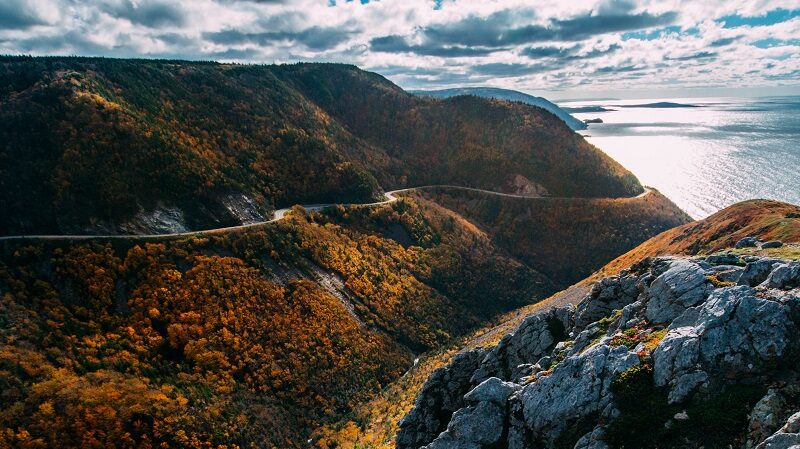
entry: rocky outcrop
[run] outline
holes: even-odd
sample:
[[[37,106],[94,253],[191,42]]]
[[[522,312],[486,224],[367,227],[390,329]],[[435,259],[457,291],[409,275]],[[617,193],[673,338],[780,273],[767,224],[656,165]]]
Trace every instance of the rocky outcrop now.
[[[787,448],[800,443],[800,304],[800,263],[725,253],[704,258],[658,258],[645,261],[616,276],[598,281],[580,304],[530,316],[493,348],[475,350],[459,355],[450,365],[432,374],[410,413],[402,420],[397,438],[398,449],[488,448],[540,449],[549,448],[604,449],[614,447],[698,447]]]

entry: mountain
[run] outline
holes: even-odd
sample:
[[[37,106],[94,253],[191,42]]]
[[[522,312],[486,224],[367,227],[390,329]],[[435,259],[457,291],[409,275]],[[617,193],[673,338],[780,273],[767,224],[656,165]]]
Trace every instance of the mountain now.
[[[9,212],[0,217],[4,232],[134,232],[148,235],[0,238],[0,447],[308,447],[308,440],[323,446],[327,434],[351,435],[398,414],[396,407],[408,403],[395,398],[382,403],[387,413],[373,421],[356,417],[385,393],[422,377],[417,369],[488,325],[535,306],[567,284],[664,229],[685,223],[687,216],[658,192],[643,188],[631,174],[546,111],[525,104],[471,97],[435,99],[412,96],[378,75],[336,63],[265,66],[104,59],[2,58],[0,205]],[[253,225],[185,235],[150,235],[154,231],[214,227],[248,221]],[[452,183],[396,193],[397,201],[356,205],[376,200],[386,188]],[[293,203],[338,203],[326,209],[290,207]],[[276,207],[285,207],[279,220],[260,224]]]
[[[500,190],[520,181],[552,196],[623,197],[639,194],[643,189],[633,175],[550,114],[534,106],[461,96],[443,100],[411,95],[377,74],[338,64],[238,65],[199,62],[63,57],[34,58],[0,57],[0,209],[0,234],[124,234],[157,233],[213,228],[263,220],[276,208],[299,203],[342,203],[371,201],[385,189],[432,184],[451,184]]]
[[[576,305],[583,303],[578,309],[600,309],[611,318],[601,321],[602,326],[608,326],[612,319],[619,321],[611,303],[626,291],[619,288],[620,276],[653,272],[657,274],[674,259],[684,259],[704,267],[715,290],[730,287],[730,280],[745,273],[758,275],[752,283],[766,279],[770,270],[756,269],[762,265],[770,268],[779,260],[792,262],[800,260],[800,206],[765,200],[753,200],[733,205],[705,219],[689,223],[661,233],[611,262],[589,278],[537,303],[506,314],[498,322],[477,330],[438,350],[429,352],[403,378],[393,382],[376,397],[356,408],[354,416],[345,421],[323,426],[315,432],[318,447],[347,447],[356,444],[379,448],[394,448],[399,425],[416,404],[445,404],[436,419],[428,423],[429,434],[417,442],[433,441],[435,429],[446,430],[451,414],[466,404],[462,398],[475,384],[471,382],[477,366],[487,353],[506,354],[508,367],[526,366],[519,358],[533,359],[530,364],[540,362],[535,353],[528,353],[518,342],[536,333],[536,328],[525,323],[541,323],[541,318],[560,308],[573,310],[566,315],[574,315]],[[663,423],[644,422],[631,425],[621,426],[619,436],[663,437]],[[715,415],[716,425],[735,425],[730,434],[719,439],[741,437],[742,428],[748,428],[751,424],[742,424],[742,408],[736,408],[738,414]],[[775,410],[777,417],[767,426],[763,425],[764,408],[759,408],[760,421],[753,421],[753,427],[761,429],[753,438],[766,438],[765,432],[775,432],[788,418],[785,410]],[[739,241],[750,238],[764,242],[782,240],[782,246],[758,244],[743,246]],[[658,411],[657,419],[662,419],[672,406],[648,403],[648,407]],[[785,404],[787,389],[768,400],[768,404]],[[442,379],[452,379],[454,383],[450,393],[441,395]],[[620,446],[629,447],[650,447],[640,440]],[[729,396],[752,404],[752,396]],[[796,395],[787,400],[800,408]],[[706,428],[710,435],[719,435],[718,430]],[[586,429],[583,434],[567,436],[576,439],[593,429]],[[527,341],[533,346],[540,340],[532,338]],[[657,264],[652,257],[666,258]],[[724,401],[726,396],[716,396],[716,400]],[[746,264],[764,260],[748,268]],[[694,420],[693,425],[709,425]],[[562,447],[572,447],[568,440]],[[409,435],[413,429],[407,429],[404,435]],[[421,435],[418,428],[412,435]],[[699,445],[688,443],[687,448]],[[787,291],[796,294],[797,289]]]
[[[493,244],[488,236],[463,219],[429,201],[405,199],[381,208],[338,208],[323,214],[294,209],[286,219],[260,227],[205,236],[146,240],[138,238],[93,241],[49,240],[5,241],[0,246],[0,306],[3,331],[0,335],[0,446],[95,447],[159,446],[170,447],[304,447],[310,429],[344,415],[412,367],[415,356],[477,327],[495,315],[542,299],[554,290],[546,278]]]
[[[438,98],[446,98],[463,95],[469,95],[486,98],[491,98],[523,103],[533,105],[546,110],[555,115],[567,124],[572,130],[582,130],[587,129],[586,124],[572,116],[569,112],[546,99],[542,97],[537,97],[517,91],[507,89],[484,87],[455,88],[440,90],[424,91],[420,90],[412,92],[418,95],[428,96]]]

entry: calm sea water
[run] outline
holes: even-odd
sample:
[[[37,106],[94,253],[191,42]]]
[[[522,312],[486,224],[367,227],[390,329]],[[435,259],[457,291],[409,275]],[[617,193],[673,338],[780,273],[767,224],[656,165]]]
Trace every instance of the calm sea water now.
[[[792,97],[617,100],[563,103],[559,106],[601,106],[614,111],[602,112],[572,113],[579,119],[602,118],[603,124],[590,124],[588,130],[582,132],[588,140],[632,171],[645,184],[658,189],[694,218],[703,218],[735,202],[755,198],[771,198],[800,205],[800,97]],[[657,108],[646,105],[665,101],[694,107]]]

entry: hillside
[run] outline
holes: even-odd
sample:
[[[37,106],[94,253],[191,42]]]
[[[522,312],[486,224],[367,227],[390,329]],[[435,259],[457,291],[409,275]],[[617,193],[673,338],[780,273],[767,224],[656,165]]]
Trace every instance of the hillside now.
[[[423,190],[419,194],[465,217],[492,236],[497,244],[545,275],[559,288],[564,288],[585,278],[615,257],[635,247],[650,236],[689,222],[690,217],[677,208],[671,201],[655,190],[637,198],[611,199],[559,198],[525,198],[507,197],[450,189]]]
[[[429,353],[404,377],[392,383],[374,398],[358,407],[353,418],[322,427],[315,432],[315,446],[325,449],[335,447],[350,448],[362,446],[380,448],[393,448],[399,421],[410,411],[425,382],[436,370],[445,366],[458,354],[491,348],[498,344],[504,335],[515,330],[530,316],[549,313],[554,309],[574,306],[591,293],[594,283],[604,277],[617,274],[620,270],[642,262],[652,256],[674,254],[680,255],[725,253],[800,260],[800,206],[764,200],[754,200],[733,205],[705,219],[685,224],[661,233],[614,260],[583,281],[540,302],[508,313],[440,350]],[[781,240],[785,246],[770,249],[750,248],[732,249],[742,237],[755,236],[764,241]]]
[[[236,444],[242,447],[298,447],[322,425],[337,426],[374,401],[385,386],[395,387],[420,354],[426,360],[505,313],[529,306],[557,291],[560,280],[543,273],[499,244],[500,240],[461,215],[434,202],[429,197],[411,192],[396,202],[376,207],[339,207],[312,213],[296,207],[282,221],[200,237],[158,238],[11,240],[0,243],[0,310],[5,318],[0,347],[0,381],[9,386],[0,415],[0,438],[13,445],[23,445],[18,428],[31,440],[69,447],[78,446],[78,428],[90,433],[91,443],[107,447],[126,434],[134,442],[155,441],[171,447]],[[635,220],[649,219],[669,221],[669,216],[650,206],[652,192],[614,211]],[[601,199],[572,205],[550,198],[526,198],[530,201],[547,203],[552,213],[573,212]],[[582,256],[577,248],[555,263],[581,270]],[[563,238],[562,230],[547,221],[537,225],[539,235]],[[603,232],[596,239],[597,246],[575,245],[589,251],[599,250],[601,240],[617,232]],[[45,408],[59,415],[58,421],[35,411]],[[624,219],[602,225],[610,231]],[[613,244],[603,253],[613,258]]]
[[[594,277],[614,274],[626,267],[641,261],[648,257],[669,254],[694,255],[710,254],[734,247],[739,240],[746,237],[755,237],[765,241],[776,240],[795,245],[756,252],[759,255],[784,257],[793,255],[800,243],[800,206],[769,200],[751,200],[732,205],[704,219],[692,222],[669,230],[647,240],[630,251],[616,258],[604,266]],[[754,253],[750,247],[733,252],[746,253]]]
[[[421,90],[411,92],[417,95],[428,96],[438,98],[446,98],[463,95],[471,95],[486,98],[491,98],[524,103],[533,105],[539,107],[548,111],[555,115],[567,124],[572,130],[583,130],[587,128],[586,124],[580,120],[574,117],[565,109],[561,108],[547,99],[508,89],[484,87],[474,87],[470,88],[456,88],[437,90]]]
[[[87,242],[4,242],[0,256],[0,380],[4,393],[0,399],[0,447],[120,447],[139,446],[194,447],[302,447],[310,428],[341,416],[409,369],[415,356],[480,326],[488,317],[537,301],[554,290],[545,278],[492,244],[491,240],[468,222],[428,201],[402,200],[389,207],[337,209],[325,214],[309,214],[298,208],[286,220],[257,228],[202,238],[169,239],[147,244],[136,239]]]
[[[1,57],[0,62],[0,168],[0,234],[118,233],[133,234],[210,228],[263,220],[275,208],[300,203],[368,201],[384,189],[427,184],[454,184],[509,191],[523,188],[554,196],[627,197],[643,191],[634,176],[550,114],[532,106],[470,97],[441,100],[412,96],[380,76],[350,66],[331,64],[305,64],[278,66],[238,65],[199,62],[58,57]]]

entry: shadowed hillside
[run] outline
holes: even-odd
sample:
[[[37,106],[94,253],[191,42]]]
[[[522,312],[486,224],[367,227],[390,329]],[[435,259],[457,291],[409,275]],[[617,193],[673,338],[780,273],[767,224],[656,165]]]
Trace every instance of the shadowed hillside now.
[[[675,206],[671,201],[655,190],[636,198],[612,199],[558,198],[516,198],[443,188],[424,191],[420,194],[462,215],[493,236],[497,244],[546,275],[560,288],[564,288],[586,277],[613,258],[629,250],[651,236],[689,221],[690,217]]]
[[[368,201],[384,189],[442,182],[510,191],[521,186],[556,196],[612,197],[636,195],[642,191],[634,176],[549,114],[533,106],[474,98],[439,100],[412,96],[378,75],[349,66],[330,64],[303,64],[287,66],[247,66],[210,63],[58,57],[54,58],[2,57],[0,63],[0,206],[5,212],[0,220],[0,233],[146,233],[207,228],[264,220],[274,208],[299,203]]]
[[[664,232],[646,241],[632,250],[616,258],[603,267],[594,277],[613,274],[624,268],[649,257],[667,254],[683,254],[687,255],[710,254],[728,248],[732,248],[743,237],[755,237],[765,241],[776,240],[794,244],[794,246],[762,251],[758,254],[780,257],[790,257],[796,252],[800,255],[800,250],[797,246],[800,242],[800,206],[769,200],[751,200],[732,205],[704,219],[692,222]]]

